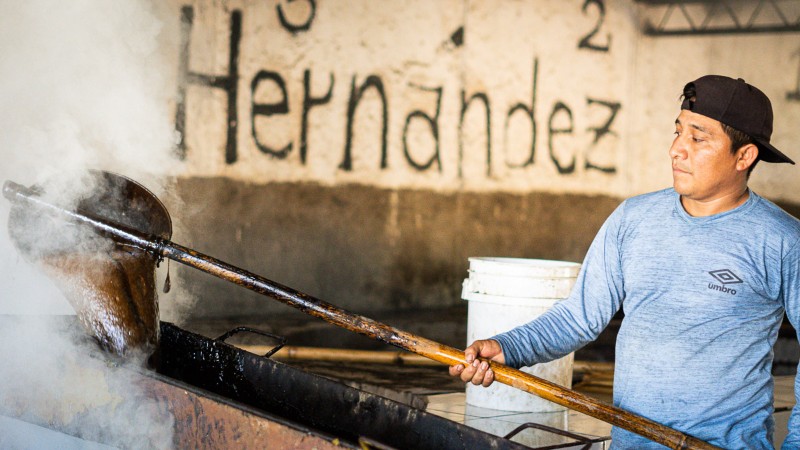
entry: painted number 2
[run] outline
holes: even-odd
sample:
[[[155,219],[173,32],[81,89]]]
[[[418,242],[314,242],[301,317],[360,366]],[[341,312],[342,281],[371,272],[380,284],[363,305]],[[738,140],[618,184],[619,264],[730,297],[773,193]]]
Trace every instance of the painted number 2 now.
[[[603,24],[605,16],[605,9],[604,0],[586,0],[583,5],[582,11],[585,15],[589,6],[593,4],[597,7],[598,13],[595,27],[580,40],[578,46],[579,50],[583,48],[596,51],[607,52],[609,51],[611,38],[610,34],[606,34],[605,43],[599,43],[594,40],[598,35],[598,33]]]

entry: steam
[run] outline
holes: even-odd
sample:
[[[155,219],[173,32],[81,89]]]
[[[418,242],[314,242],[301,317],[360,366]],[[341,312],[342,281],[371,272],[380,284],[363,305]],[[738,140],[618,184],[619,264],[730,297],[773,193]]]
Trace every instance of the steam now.
[[[140,182],[162,199],[169,188],[167,175],[178,173],[180,165],[172,155],[176,138],[170,108],[174,90],[175,70],[168,61],[169,51],[176,46],[177,22],[160,3],[135,0],[107,2],[99,0],[33,0],[24,2],[8,2],[0,19],[0,73],[4,74],[0,92],[0,102],[3,106],[0,123],[0,182],[10,179],[23,185],[42,184],[51,200],[64,205],[74,204],[93,187],[79,184],[87,169],[105,170],[118,173]],[[2,252],[0,313],[37,313],[54,305],[53,287],[23,268],[4,231],[0,236],[0,248]],[[0,226],[5,229],[10,205],[0,198]]]
[[[26,186],[37,185],[44,189],[49,201],[66,206],[75,205],[93,189],[85,172],[90,169],[114,172],[140,182],[170,207],[170,179],[181,172],[181,163],[173,156],[176,139],[172,117],[175,78],[179,15],[168,2],[137,0],[32,0],[21,2],[5,2],[0,21],[0,69],[4,79],[0,87],[0,182],[11,180]],[[52,281],[16,251],[6,229],[12,204],[0,197],[0,335],[0,406],[0,415],[13,414],[8,409],[22,391],[35,400],[57,402],[69,399],[69,395],[88,396],[116,395],[137,401],[110,414],[85,413],[74,426],[118,436],[111,445],[126,447],[171,447],[170,422],[132,385],[125,390],[127,372],[84,356],[95,349],[85,336],[53,325],[55,318],[47,316],[75,313]],[[71,235],[78,227],[55,227],[40,231],[36,238],[61,244],[86,241],[83,236]],[[100,382],[71,386],[68,382],[78,380],[67,362],[89,361]],[[161,296],[162,312],[170,308]],[[89,440],[101,437],[84,433]],[[10,316],[29,315],[25,320]]]
[[[0,357],[4,358],[0,370],[1,388],[0,419],[0,448],[138,448],[172,448],[173,425],[174,419],[162,404],[148,395],[136,384],[140,377],[136,371],[100,353],[96,347],[87,342],[88,336],[70,329],[77,324],[65,320],[66,316],[5,316],[0,325]],[[28,425],[25,433],[20,433],[19,424],[8,423],[9,416]],[[10,429],[2,428],[5,422]]]

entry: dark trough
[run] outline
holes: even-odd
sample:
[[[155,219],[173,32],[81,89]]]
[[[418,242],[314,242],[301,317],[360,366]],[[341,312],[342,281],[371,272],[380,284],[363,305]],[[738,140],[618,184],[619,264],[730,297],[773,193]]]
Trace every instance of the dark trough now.
[[[527,447],[509,440],[483,432],[389,399],[353,388],[333,380],[297,369],[291,366],[238,349],[219,340],[211,340],[162,321],[161,330],[161,344],[154,361],[159,373],[231,400],[296,423],[300,426],[336,437],[341,444],[383,448],[432,449],[522,449]]]
[[[158,348],[145,365],[132,366],[117,356],[103,351],[96,345],[77,345],[86,352],[56,354],[56,369],[45,375],[62,389],[45,389],[46,395],[38,395],[35,385],[28,389],[0,391],[0,445],[29,445],[29,436],[22,441],[4,440],[4,423],[30,424],[49,439],[45,445],[51,448],[224,448],[327,449],[348,448],[409,449],[529,449],[523,444],[457,423],[415,407],[368,392],[232,346],[220,338],[213,339],[193,333],[167,322],[161,322]],[[126,424],[126,411],[149,407],[153,421],[163,429],[160,436],[148,437],[146,427],[137,441],[121,439],[118,432],[138,433],[126,429],[142,428],[141,424]],[[43,329],[36,319],[0,315],[0,329],[10,330],[24,322],[34,329]],[[64,335],[81,336],[77,319],[67,316],[56,321],[57,328],[68,330]],[[45,350],[31,342],[10,349],[24,360],[33,353]],[[57,380],[80,380],[77,392]],[[162,439],[164,426],[170,428],[167,443]],[[84,334],[79,340],[89,341]]]

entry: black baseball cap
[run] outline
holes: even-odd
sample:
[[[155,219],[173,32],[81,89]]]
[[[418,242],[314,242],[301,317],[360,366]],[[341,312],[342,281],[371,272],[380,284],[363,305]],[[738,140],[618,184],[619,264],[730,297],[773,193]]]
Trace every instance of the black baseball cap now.
[[[686,84],[684,91],[693,87],[696,94],[691,98],[684,98],[681,108],[717,120],[750,136],[759,149],[759,159],[773,163],[788,163],[795,164],[795,162],[771,145],[770,141],[773,125],[773,113],[771,103],[767,96],[761,91],[740,78],[736,79],[719,75],[706,75]]]

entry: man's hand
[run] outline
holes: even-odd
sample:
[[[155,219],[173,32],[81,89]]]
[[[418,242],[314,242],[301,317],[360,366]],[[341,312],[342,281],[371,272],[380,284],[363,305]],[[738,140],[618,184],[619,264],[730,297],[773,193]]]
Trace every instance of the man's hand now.
[[[461,364],[454,365],[449,368],[450,375],[456,377],[460,377],[462,381],[484,386],[487,387],[493,383],[494,379],[494,374],[485,361],[480,361],[477,357],[485,358],[495,362],[505,363],[505,359],[499,342],[495,340],[477,340],[470,345],[465,351],[465,359],[469,365],[465,366]]]

